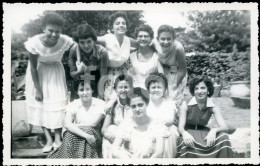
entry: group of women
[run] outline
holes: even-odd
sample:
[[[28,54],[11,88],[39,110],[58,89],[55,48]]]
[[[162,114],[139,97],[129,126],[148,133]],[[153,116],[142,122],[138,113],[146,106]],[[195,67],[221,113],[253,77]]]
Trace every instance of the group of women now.
[[[187,81],[187,75],[184,48],[175,38],[174,29],[168,25],[162,25],[158,30],[157,39],[153,39],[155,34],[149,25],[142,25],[135,30],[135,39],[125,36],[129,22],[125,12],[117,12],[111,15],[110,24],[111,33],[98,37],[93,27],[87,24],[79,25],[73,39],[61,33],[64,22],[63,18],[55,13],[46,13],[43,19],[43,33],[28,39],[25,46],[29,53],[29,62],[26,79],[26,92],[28,120],[31,125],[42,126],[47,142],[43,149],[45,153],[51,152],[48,158],[147,158],[204,157],[232,157],[232,150],[227,134],[229,130],[220,112],[211,99],[214,90],[212,82],[207,78],[199,77],[192,80],[188,86],[193,97],[189,102],[184,101],[184,91]],[[65,73],[61,60],[65,51],[69,52],[70,75],[74,80],[74,90],[72,94],[72,100],[68,105],[67,91]],[[213,114],[220,127],[209,129],[206,125]],[[50,131],[54,129],[54,139]]]

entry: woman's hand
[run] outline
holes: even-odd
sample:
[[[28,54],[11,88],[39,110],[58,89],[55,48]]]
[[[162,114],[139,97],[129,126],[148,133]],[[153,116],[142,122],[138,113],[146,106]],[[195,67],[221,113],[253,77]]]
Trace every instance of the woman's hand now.
[[[112,136],[109,138],[109,141],[112,145],[115,140],[115,138],[116,137]]]
[[[43,94],[41,90],[37,89],[36,88],[36,93],[35,100],[39,101],[43,101]]]
[[[76,61],[76,65],[78,73],[79,72],[83,72],[87,69],[87,65],[86,67],[85,64],[82,62]]]
[[[215,129],[211,129],[208,134],[204,139],[205,140],[207,140],[207,146],[210,147],[214,145],[215,144],[216,136],[216,130]]]
[[[192,135],[190,134],[186,131],[184,131],[182,135],[183,137],[184,142],[187,146],[192,147],[194,147],[194,143],[195,141]]]
[[[96,145],[95,140],[96,140],[94,136],[93,135],[89,135],[85,137],[85,138],[90,145],[90,146],[94,148]]]

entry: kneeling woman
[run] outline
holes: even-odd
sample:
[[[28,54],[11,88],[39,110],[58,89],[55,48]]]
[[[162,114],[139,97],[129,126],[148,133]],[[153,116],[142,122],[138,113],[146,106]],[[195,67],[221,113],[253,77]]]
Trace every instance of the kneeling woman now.
[[[50,155],[49,158],[102,158],[102,137],[101,132],[102,120],[104,119],[105,115],[104,111],[105,107],[105,102],[99,99],[92,97],[92,89],[89,81],[80,81],[78,85],[78,95],[80,98],[73,101],[66,109],[65,126],[67,130],[64,134],[64,138],[61,145],[56,152]]]
[[[149,102],[149,92],[141,88],[134,88],[133,93],[129,93],[129,101],[128,99],[129,104],[132,109],[134,118],[130,120],[122,122],[119,128],[118,134],[113,144],[112,153],[114,158],[162,158],[164,149],[164,138],[169,136],[166,126],[158,124],[149,117],[146,112],[146,108]]]
[[[210,79],[205,78],[202,77],[193,79],[190,83],[189,86],[190,93],[194,96],[189,102],[188,105],[183,104],[181,109],[178,129],[182,137],[180,137],[178,145],[178,157],[185,158],[225,158],[232,157],[232,151],[230,142],[228,136],[225,132],[229,132],[229,128],[227,127],[219,109],[215,105],[210,97],[212,96],[214,91],[213,84]],[[206,126],[212,115],[214,115],[216,121],[219,127],[210,129]]]

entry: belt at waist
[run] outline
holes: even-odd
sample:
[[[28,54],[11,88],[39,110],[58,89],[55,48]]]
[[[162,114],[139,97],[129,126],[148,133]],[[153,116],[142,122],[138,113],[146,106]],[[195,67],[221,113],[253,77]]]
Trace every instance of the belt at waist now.
[[[202,125],[198,125],[186,124],[185,127],[185,129],[200,130],[207,128],[207,127]]]

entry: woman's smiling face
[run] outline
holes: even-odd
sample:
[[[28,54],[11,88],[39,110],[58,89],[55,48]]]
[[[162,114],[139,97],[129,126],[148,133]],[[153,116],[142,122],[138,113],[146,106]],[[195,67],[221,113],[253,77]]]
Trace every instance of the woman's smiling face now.
[[[165,86],[162,81],[158,81],[160,80],[152,82],[151,83],[149,87],[149,91],[151,99],[158,99],[162,97],[163,97],[165,90]]]
[[[127,93],[128,93],[130,89],[130,85],[129,84],[126,80],[121,80],[123,81],[119,81],[116,86],[115,90],[117,94],[120,99],[126,99],[127,97]]]
[[[205,83],[203,82],[201,82],[197,84],[194,89],[194,97],[195,95],[196,99],[201,100],[203,100],[207,98],[208,90],[208,89]]]
[[[173,46],[173,43],[174,39],[172,33],[168,32],[162,32],[159,34],[158,41],[162,49],[163,53],[168,54],[171,50]]]
[[[141,47],[144,47],[150,44],[152,40],[149,33],[145,31],[140,31],[137,36],[137,41]]]
[[[117,34],[120,35],[120,34],[122,35],[123,33],[123,36],[126,32],[127,28],[125,19],[123,17],[119,17],[114,21],[113,26],[113,31],[116,36]]]

